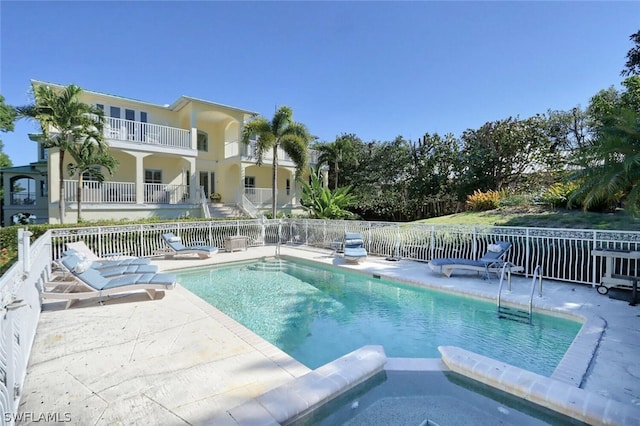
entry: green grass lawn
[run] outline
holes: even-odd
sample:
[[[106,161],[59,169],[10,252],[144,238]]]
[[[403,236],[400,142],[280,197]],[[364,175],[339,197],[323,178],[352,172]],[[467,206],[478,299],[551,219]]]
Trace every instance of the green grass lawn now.
[[[614,213],[601,213],[585,212],[578,210],[546,210],[539,208],[529,209],[521,208],[508,208],[479,212],[465,212],[417,221],[423,223],[446,224],[489,225],[557,228],[602,229],[640,231],[640,218],[633,218],[621,210]]]

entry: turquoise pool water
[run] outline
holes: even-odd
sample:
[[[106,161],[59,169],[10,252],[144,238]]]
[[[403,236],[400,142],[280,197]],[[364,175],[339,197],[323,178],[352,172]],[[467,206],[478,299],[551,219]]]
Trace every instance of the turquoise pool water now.
[[[318,266],[300,262],[282,261],[272,267],[258,261],[252,264],[239,264],[178,272],[178,281],[186,288],[310,368],[316,368],[362,346],[374,344],[382,345],[388,357],[439,358],[438,345],[457,346],[543,375],[550,376],[581,327],[580,323],[556,317],[534,313],[532,325],[497,318],[495,304],[452,294],[390,281],[330,267]]]

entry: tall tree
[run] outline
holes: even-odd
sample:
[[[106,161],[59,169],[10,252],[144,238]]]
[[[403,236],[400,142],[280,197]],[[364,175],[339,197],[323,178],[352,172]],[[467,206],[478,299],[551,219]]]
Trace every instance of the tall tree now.
[[[612,118],[605,120],[606,124],[599,130],[597,140],[590,146],[583,149],[582,166],[572,178],[581,185],[571,196],[570,202],[574,203],[579,202],[586,208],[609,205],[621,199],[626,201],[625,209],[634,215],[640,214],[640,112],[628,109],[613,110]]]
[[[340,185],[340,169],[345,162],[351,162],[355,161],[355,149],[354,144],[360,141],[354,134],[341,134],[334,142],[321,144],[316,144],[313,148],[319,151],[320,153],[318,161],[319,164],[327,164],[330,168],[334,184],[334,189],[337,189]]]
[[[465,167],[459,195],[467,195],[478,189],[483,191],[509,189],[517,190],[521,189],[525,173],[538,170],[544,170],[556,153],[550,151],[550,141],[544,131],[544,121],[539,115],[523,120],[511,117],[507,119],[485,123],[479,130],[467,130],[463,132],[462,139],[464,146],[462,152]]]
[[[248,145],[252,136],[257,136],[256,164],[263,165],[265,152],[272,149],[272,217],[276,219],[277,211],[277,180],[278,158],[278,148],[281,147],[293,161],[296,169],[296,180],[301,174],[302,170],[306,169],[308,162],[308,148],[312,138],[305,125],[293,121],[293,113],[290,107],[282,106],[276,110],[271,121],[259,116],[245,124],[242,136],[243,143]]]
[[[640,29],[639,31],[631,35],[630,40],[636,45],[632,48],[631,48],[627,54],[627,61],[624,68],[621,73],[622,76],[640,75]]]
[[[70,176],[78,175],[77,194],[76,198],[77,204],[77,215],[78,223],[82,221],[81,212],[83,181],[85,174],[98,182],[103,182],[105,178],[101,168],[105,168],[109,174],[113,174],[113,172],[118,163],[113,156],[111,156],[108,150],[105,146],[100,145],[91,140],[85,140],[85,142],[72,145],[67,150],[76,162],[67,164],[67,170]]]
[[[16,117],[16,112],[14,108],[9,105],[5,104],[4,97],[0,94],[0,132],[8,132],[13,131]],[[3,152],[3,143],[0,139],[0,168],[10,167],[12,163],[8,155]],[[4,196],[4,188],[3,183],[0,179],[0,203]]]
[[[72,84],[58,90],[46,85],[37,86],[34,90],[34,104],[17,108],[18,116],[39,122],[42,131],[42,135],[39,141],[46,148],[59,148],[59,187],[60,199],[59,206],[60,222],[64,223],[64,166],[65,152],[76,144],[91,141],[99,145],[105,145],[103,134],[104,120],[103,111],[92,105],[84,103],[79,100],[82,89]]]

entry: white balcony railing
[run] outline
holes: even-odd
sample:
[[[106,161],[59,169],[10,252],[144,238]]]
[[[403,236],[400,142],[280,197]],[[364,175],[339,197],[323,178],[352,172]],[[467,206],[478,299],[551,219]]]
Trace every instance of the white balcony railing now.
[[[245,187],[243,190],[244,197],[255,206],[259,208],[264,208],[271,207],[273,198],[271,188],[259,188]],[[287,193],[286,189],[278,189],[277,196],[277,206],[293,205],[295,204],[291,192]]]
[[[91,181],[83,181],[82,186],[81,199],[82,203],[91,204],[109,203],[126,204],[132,204],[136,202],[135,182],[115,182],[107,181],[103,182]],[[65,200],[68,202],[77,202],[77,196],[78,180],[64,180],[65,192]]]
[[[115,182],[107,181],[103,182],[89,181],[83,181],[82,185],[81,200],[83,204],[136,204],[136,185],[132,182]],[[143,203],[152,204],[176,204],[189,203],[189,186],[185,185],[157,184],[144,184],[144,198]],[[72,203],[77,202],[77,194],[78,180],[65,180],[65,201]]]
[[[257,148],[257,141],[253,140],[246,145],[236,141],[225,144],[225,159],[234,156],[241,155],[243,160],[251,160],[255,161],[257,158],[256,152]],[[293,165],[293,161],[289,155],[280,147],[278,150],[278,158],[280,163],[287,165]],[[318,161],[319,151],[309,149],[309,161],[310,165],[315,165]],[[272,164],[272,153],[270,149],[269,152],[264,153],[263,160],[265,164]]]
[[[146,184],[144,186],[144,202],[148,204],[174,204],[189,203],[189,186],[185,185],[157,184]]]
[[[123,141],[165,146],[170,147],[191,149],[190,131],[183,129],[161,125],[109,117],[105,117],[104,135],[107,140],[112,140]]]

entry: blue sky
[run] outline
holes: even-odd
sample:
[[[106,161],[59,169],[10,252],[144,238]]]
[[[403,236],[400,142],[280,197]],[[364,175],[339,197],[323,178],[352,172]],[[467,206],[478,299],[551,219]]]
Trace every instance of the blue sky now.
[[[160,104],[172,103],[182,94],[255,111],[270,118],[277,105],[288,105],[294,110],[294,119],[305,124],[320,140],[331,141],[343,133],[354,133],[364,140],[391,140],[399,135],[415,141],[426,132],[459,135],[467,128],[477,128],[486,122],[516,116],[523,118],[552,109],[567,110],[577,105],[586,106],[592,94],[621,82],[620,73],[632,44],[628,37],[640,29],[640,2],[231,2],[201,1],[183,2],[9,1],[0,1],[0,92],[12,106],[29,103],[30,78],[66,84]],[[36,159],[36,146],[25,136],[37,128],[33,123],[19,122],[14,133],[0,134],[13,165],[26,164]]]

